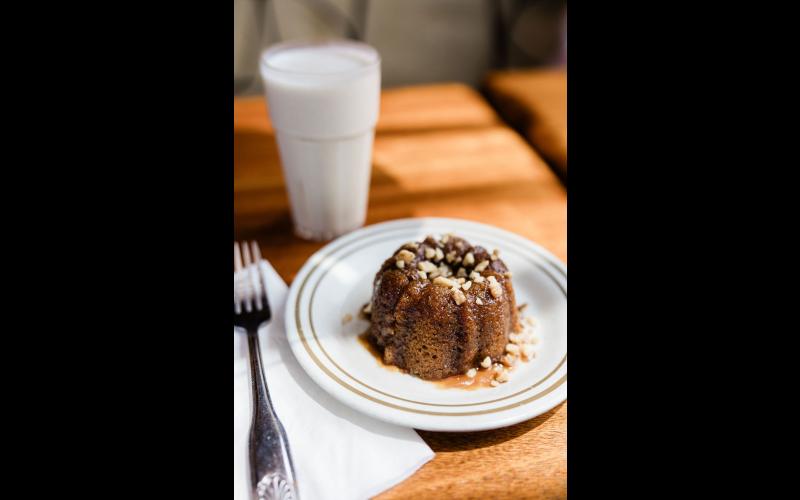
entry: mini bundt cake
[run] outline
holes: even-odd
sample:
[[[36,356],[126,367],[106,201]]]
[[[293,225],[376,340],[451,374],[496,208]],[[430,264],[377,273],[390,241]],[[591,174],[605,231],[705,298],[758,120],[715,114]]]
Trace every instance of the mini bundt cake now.
[[[480,246],[474,247],[459,237],[447,235],[439,240],[429,236],[423,242],[405,244],[386,260],[375,277],[370,309],[370,339],[383,353],[383,360],[423,379],[434,380],[465,373],[489,356],[494,363],[500,360],[509,341],[509,334],[520,330],[511,274],[496,252],[490,254]]]

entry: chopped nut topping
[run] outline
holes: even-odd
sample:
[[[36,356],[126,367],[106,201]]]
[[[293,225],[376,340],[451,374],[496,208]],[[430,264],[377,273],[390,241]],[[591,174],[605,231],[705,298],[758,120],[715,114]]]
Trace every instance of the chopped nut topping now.
[[[477,376],[477,370],[474,368],[472,368],[468,370],[466,374],[468,378],[475,378],[476,374]]]
[[[496,277],[493,275],[491,275],[487,278],[490,283],[497,282]]]
[[[509,376],[508,371],[504,370],[496,376],[496,381],[500,383],[504,383],[508,381],[509,380]]]
[[[488,267],[490,263],[488,260],[484,260],[476,266],[475,267],[475,271],[480,272],[482,272]]]
[[[457,257],[454,261],[453,263],[456,264],[461,264],[462,262],[462,257]]]
[[[491,379],[490,384],[492,387],[496,387],[500,385],[498,381],[496,380],[492,380]]]
[[[434,285],[449,288],[455,287],[455,283],[451,280],[445,277],[439,276],[432,280]]]
[[[418,275],[420,278],[421,279],[425,280],[428,278],[426,273],[422,271],[418,271]]]
[[[470,272],[469,277],[474,280],[476,278],[482,275],[479,273],[475,271],[471,271],[473,272]]]
[[[466,280],[462,277],[458,277],[456,281],[460,284],[464,284]]]
[[[372,312],[372,303],[370,302],[366,304],[362,310],[362,312],[366,315],[370,315]]]
[[[441,274],[438,269],[435,269],[435,270],[428,273],[428,278],[432,280],[433,279],[440,276]]]
[[[500,253],[499,249],[494,249],[490,257],[493,262],[499,258],[499,253]]]
[[[520,347],[516,344],[508,343],[505,348],[506,352],[507,352],[513,355],[519,355],[520,351]]]
[[[442,263],[438,268],[439,273],[444,276],[448,277],[452,275],[452,271],[451,270],[446,264]]]
[[[468,252],[464,257],[463,262],[464,265],[469,266],[473,265],[475,262],[474,255],[472,252]]]
[[[396,267],[400,269],[404,269],[405,265],[405,261],[401,260],[397,260],[396,263]]]
[[[513,333],[509,334],[509,341],[515,344],[519,344],[523,342],[523,335],[521,334],[520,334]]]
[[[441,248],[436,248],[435,251],[434,261],[436,262],[440,262],[444,258],[444,254]]]
[[[504,273],[504,277],[508,279],[511,279],[513,277],[513,273],[509,272]]]
[[[503,294],[503,289],[502,285],[495,281],[489,283],[489,289],[491,294],[494,298],[498,298],[502,296]]]
[[[473,280],[476,283],[482,283],[486,281],[484,277],[480,275],[477,276],[473,278]]]
[[[507,367],[512,367],[517,361],[517,357],[512,355],[504,355],[501,359],[502,364]]]
[[[471,288],[472,284],[472,282],[470,281],[468,281],[462,284],[462,288],[465,290],[469,290]],[[461,279],[463,279],[462,277]]]
[[[436,253],[435,249],[430,247],[426,247],[424,253],[426,259],[433,259]]]
[[[487,368],[487,369],[491,366],[492,362],[490,357],[488,356],[482,360],[480,364],[483,368]]]
[[[480,305],[484,305],[484,303],[481,298],[477,298],[476,301],[477,304]]]
[[[496,363],[493,368],[495,372],[500,373],[504,371],[505,371],[505,367],[501,364],[500,363]]]
[[[462,249],[463,249],[464,243],[463,241],[459,241],[455,244],[457,248]]]
[[[456,258],[457,253],[456,251],[452,251],[446,254],[446,259],[448,263],[452,263]]]
[[[462,267],[460,267],[457,272],[456,276],[460,278],[466,278],[467,276],[466,270]]]
[[[411,252],[407,250],[403,249],[398,252],[396,256],[399,260],[402,260],[406,262],[406,263],[410,263],[415,257],[415,255]]]
[[[453,296],[457,305],[460,305],[466,302],[466,297],[463,292],[459,291],[461,290],[455,290],[457,291],[453,292]]]
[[[437,267],[432,263],[428,261],[421,261],[422,262],[419,262],[417,267],[421,271],[428,273],[437,270]]]
[[[417,250],[419,246],[416,242],[409,242],[405,244],[404,247],[412,248],[415,250]]]
[[[449,233],[447,234],[446,234],[441,238],[441,242],[443,243],[447,243],[449,241],[451,234]]]

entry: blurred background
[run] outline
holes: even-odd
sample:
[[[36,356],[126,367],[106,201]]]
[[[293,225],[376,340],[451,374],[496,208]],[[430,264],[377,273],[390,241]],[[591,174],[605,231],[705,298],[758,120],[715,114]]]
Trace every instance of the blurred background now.
[[[257,239],[263,252],[285,280],[291,281],[299,267],[322,245],[302,240],[293,235],[288,199],[274,132],[263,94],[258,62],[262,49],[282,41],[313,38],[346,38],[367,42],[381,53],[382,87],[379,118],[375,131],[367,224],[409,217],[453,217],[487,223],[519,234],[539,243],[566,262],[567,138],[567,0],[234,0],[234,210],[236,239]]]
[[[234,93],[241,96],[261,93],[262,88],[258,68],[258,56],[263,49],[277,42],[301,38],[348,38],[364,41],[377,49],[382,57],[382,88],[437,82],[459,82],[480,88],[489,71],[518,68],[535,68],[564,65],[566,61],[566,0],[234,0]]]

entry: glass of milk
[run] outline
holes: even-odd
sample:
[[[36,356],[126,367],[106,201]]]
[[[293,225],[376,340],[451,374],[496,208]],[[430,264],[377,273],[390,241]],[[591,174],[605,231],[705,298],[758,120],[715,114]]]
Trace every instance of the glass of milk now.
[[[371,160],[374,131],[379,112],[380,88],[380,58],[376,50],[366,44],[348,41],[327,41],[323,42],[290,42],[272,46],[261,54],[260,66],[271,119],[275,131],[296,233],[302,238],[321,241],[331,239],[362,226],[365,222],[371,169]]]

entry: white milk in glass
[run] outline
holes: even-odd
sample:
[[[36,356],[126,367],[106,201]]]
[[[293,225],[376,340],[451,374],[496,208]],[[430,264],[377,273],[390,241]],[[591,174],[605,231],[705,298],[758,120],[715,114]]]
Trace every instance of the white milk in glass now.
[[[380,59],[376,51],[366,44],[342,41],[313,43],[288,43],[271,47],[262,54],[260,68],[264,83],[270,117],[275,130],[296,232],[304,239],[327,240],[362,226],[365,222],[370,178],[373,137],[379,111],[380,87]]]

